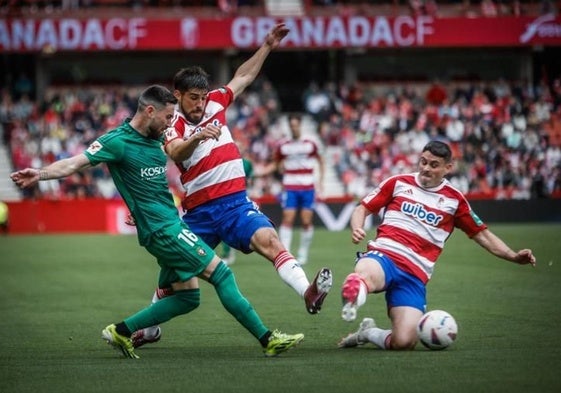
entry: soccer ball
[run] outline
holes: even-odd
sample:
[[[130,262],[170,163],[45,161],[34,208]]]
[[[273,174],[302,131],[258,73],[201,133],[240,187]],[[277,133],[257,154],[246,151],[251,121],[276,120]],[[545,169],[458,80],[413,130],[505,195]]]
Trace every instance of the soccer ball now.
[[[456,339],[458,331],[458,327],[456,321],[448,312],[440,310],[431,310],[423,315],[417,326],[417,332],[420,342],[426,347],[432,350],[441,350],[450,346]]]

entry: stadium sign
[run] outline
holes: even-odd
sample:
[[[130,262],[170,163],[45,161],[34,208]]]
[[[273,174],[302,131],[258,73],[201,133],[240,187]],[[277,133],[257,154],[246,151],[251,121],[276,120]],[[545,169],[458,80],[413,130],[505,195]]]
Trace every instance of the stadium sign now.
[[[435,33],[432,26],[434,18],[426,16],[413,17],[409,16],[400,16],[391,19],[383,16],[372,18],[356,16],[351,18],[335,17],[327,18],[323,17],[294,19],[288,17],[285,22],[290,31],[284,41],[284,45],[298,48],[303,47],[397,47],[422,46],[425,42],[425,36]],[[263,42],[265,36],[275,22],[273,19],[263,18],[255,20],[251,18],[236,18],[232,24],[231,34],[234,44],[239,47],[251,47]]]
[[[520,42],[524,44],[529,42],[536,37],[543,39],[553,38],[554,39],[561,39],[561,23],[557,22],[554,14],[547,14],[547,15],[543,15],[537,18],[526,26],[526,30],[524,32],[520,37]]]
[[[33,20],[29,19],[8,21],[0,19],[0,47],[7,51],[39,51],[49,48],[56,50],[68,50],[72,51],[89,50],[123,50],[136,48],[147,35],[146,26],[147,20],[142,18],[125,19],[121,18],[114,18],[107,20],[102,20],[94,18],[83,20],[65,18],[67,19],[51,19]]]
[[[561,45],[561,17],[548,14],[536,17],[456,18],[439,18],[403,15],[395,17],[377,16],[288,17],[283,19],[264,17],[243,17],[220,19],[199,19],[190,17],[173,19],[127,18],[111,18],[107,19],[91,18],[0,19],[0,52],[40,52],[53,53],[57,51],[125,51],[139,50],[156,51],[191,49],[196,50],[244,48],[254,48],[261,44],[272,25],[282,20],[291,30],[281,45],[288,49],[357,48],[386,48],[431,47],[435,48],[456,47],[478,47],[557,46]]]

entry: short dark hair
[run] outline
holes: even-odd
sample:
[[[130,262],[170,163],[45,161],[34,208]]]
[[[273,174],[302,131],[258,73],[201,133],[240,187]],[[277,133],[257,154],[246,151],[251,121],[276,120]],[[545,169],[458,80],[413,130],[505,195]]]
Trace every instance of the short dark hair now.
[[[288,116],[288,121],[290,122],[292,120],[297,120],[299,122],[303,121],[302,120],[302,115],[299,113],[290,113]]]
[[[452,159],[452,153],[449,145],[443,142],[439,141],[431,141],[425,145],[422,152],[428,151],[435,156],[443,158],[446,163],[450,162]]]
[[[151,105],[159,109],[169,104],[177,104],[177,99],[169,89],[163,86],[159,85],[151,85],[143,91],[141,93],[138,100],[138,105],[139,109],[145,108],[146,106]]]
[[[209,75],[202,67],[198,66],[190,66],[192,67],[183,68],[178,71],[175,75],[173,81],[173,85],[174,89],[179,91],[182,93],[194,88],[208,91],[210,90]]]

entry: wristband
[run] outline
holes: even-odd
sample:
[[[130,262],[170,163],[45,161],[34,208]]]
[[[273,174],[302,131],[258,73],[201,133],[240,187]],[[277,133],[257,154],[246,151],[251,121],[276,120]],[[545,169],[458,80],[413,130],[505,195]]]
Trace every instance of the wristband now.
[[[39,179],[40,181],[44,180],[48,180],[48,172],[45,170],[39,170]]]

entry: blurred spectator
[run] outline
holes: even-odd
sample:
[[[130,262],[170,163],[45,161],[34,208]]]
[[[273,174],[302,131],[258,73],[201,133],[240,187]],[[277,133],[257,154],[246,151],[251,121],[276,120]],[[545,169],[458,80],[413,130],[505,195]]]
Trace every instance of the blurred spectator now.
[[[435,0],[408,0],[410,11],[413,16],[425,15],[436,16],[438,15],[438,6]]]
[[[423,15],[425,12],[424,8],[424,4],[422,0],[409,0],[409,5],[411,12],[412,15],[415,16]]]
[[[95,0],[61,0],[61,9],[67,11],[74,11],[78,10],[81,6],[88,6],[88,3]]]
[[[218,7],[220,10],[222,12],[229,15],[234,14],[237,12],[238,6],[238,0],[218,0],[217,3],[218,3]]]
[[[11,139],[12,130],[13,112],[13,101],[12,96],[7,88],[0,91],[0,135],[2,138],[1,140],[4,145],[8,145],[8,144]]]
[[[426,94],[426,99],[428,103],[436,105],[441,105],[447,98],[447,94],[446,90],[440,81],[435,80],[428,90]]]
[[[481,15],[485,17],[494,17],[498,16],[498,10],[497,6],[494,2],[493,0],[481,0],[480,9]]]
[[[550,0],[541,0],[541,3],[540,12],[542,15],[549,14],[557,15],[557,8],[554,2]]]
[[[547,198],[549,195],[547,187],[547,182],[546,178],[545,169],[543,163],[540,163],[537,168],[533,169],[532,178],[531,188],[530,190],[532,198]]]
[[[14,88],[15,98],[17,99],[23,96],[32,97],[34,94],[34,83],[25,72],[20,72],[14,84],[13,90]]]
[[[431,16],[435,17],[438,16],[439,12],[438,5],[436,1],[437,0],[425,0],[425,14]]]
[[[328,118],[333,108],[329,92],[324,89],[320,89],[319,85],[313,80],[303,94],[303,99],[304,107],[307,113],[311,114],[316,122],[320,123]]]

